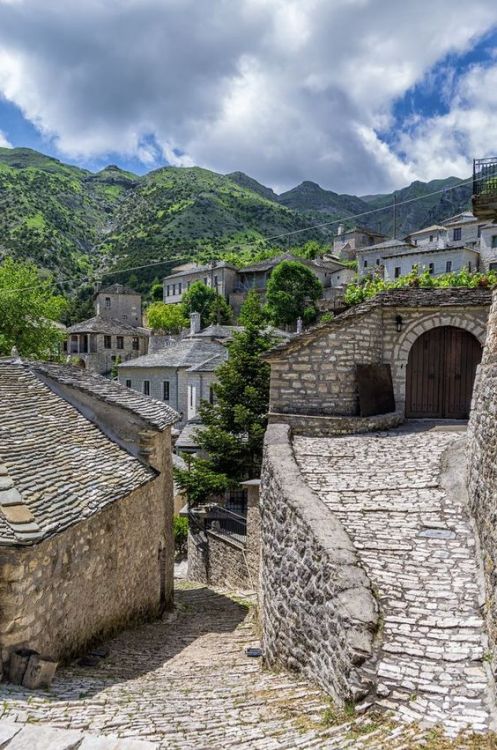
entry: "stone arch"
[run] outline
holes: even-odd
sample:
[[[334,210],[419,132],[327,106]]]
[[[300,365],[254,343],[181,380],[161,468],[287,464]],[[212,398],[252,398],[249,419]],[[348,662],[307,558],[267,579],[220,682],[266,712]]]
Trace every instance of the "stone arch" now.
[[[453,310],[441,310],[428,313],[409,322],[401,333],[393,349],[391,363],[395,397],[397,409],[403,411],[405,407],[407,366],[409,353],[415,341],[424,333],[435,328],[443,326],[451,326],[463,329],[474,335],[483,346],[485,342],[486,332],[486,327],[483,322],[470,313],[462,311],[458,312]]]

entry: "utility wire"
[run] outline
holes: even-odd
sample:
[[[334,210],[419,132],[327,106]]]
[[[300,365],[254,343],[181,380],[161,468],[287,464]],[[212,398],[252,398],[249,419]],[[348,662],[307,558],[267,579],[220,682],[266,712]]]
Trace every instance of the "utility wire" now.
[[[330,221],[312,225],[304,228],[261,238],[243,243],[243,245],[248,246],[283,238],[320,228],[326,227],[360,218],[376,213],[389,210],[393,206],[387,205],[352,215],[343,217]],[[111,275],[112,276],[123,273],[127,273],[155,266],[182,260],[191,260],[191,256],[182,256],[184,257],[166,259],[124,269],[119,269],[95,273],[93,278],[87,277],[75,288],[79,289],[86,283],[92,283],[98,278]],[[450,187],[442,188],[435,191],[398,202],[394,194],[394,201],[396,209],[401,206],[413,203],[440,194],[449,192],[462,186],[487,179],[486,177],[468,179]],[[0,289],[0,293],[10,293],[28,291],[38,287],[39,285],[17,289]],[[53,279],[54,284],[68,283],[72,280],[70,277],[65,279]],[[238,245],[242,243],[238,243],[227,247],[224,251]]]

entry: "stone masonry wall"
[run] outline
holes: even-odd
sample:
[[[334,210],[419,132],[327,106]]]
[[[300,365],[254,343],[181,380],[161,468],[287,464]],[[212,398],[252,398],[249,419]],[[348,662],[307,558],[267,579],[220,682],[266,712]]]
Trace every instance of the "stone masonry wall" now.
[[[355,367],[357,363],[370,364],[382,362],[381,310],[375,310],[370,313],[349,321],[345,325],[332,328],[318,338],[304,345],[284,358],[271,363],[271,390],[270,397],[271,411],[298,414],[321,415],[356,415],[358,411],[358,403],[355,379]]]
[[[266,662],[299,671],[318,683],[337,700],[344,700],[354,696],[359,680],[354,668],[372,655],[374,633],[378,623],[378,608],[368,577],[360,565],[352,543],[339,521],[321,502],[303,480],[293,456],[288,425],[269,425],[266,435],[261,492],[262,528],[262,555],[260,607],[263,632],[263,649]]]
[[[34,546],[13,549],[3,548],[0,552],[0,585],[2,593],[2,605],[0,609],[0,643],[4,661],[13,647],[26,645],[58,659],[65,659],[80,651],[96,637],[105,635],[134,621],[158,616],[170,594],[164,560],[166,518],[164,512],[163,485],[159,477],[93,516]]]
[[[257,579],[255,571],[250,570],[246,552],[245,545],[225,535],[209,531],[206,533],[207,543],[205,547],[198,545],[198,538],[189,533],[188,548],[188,579],[209,585],[238,589],[255,589],[257,585]]]
[[[486,612],[489,632],[494,651],[494,664],[497,665],[495,650],[497,646],[497,293],[494,294],[488,325],[487,339],[482,361],[478,369],[474,389],[472,407],[468,428],[468,486],[470,507],[475,519],[483,555],[486,590]]]
[[[301,346],[273,359],[269,358],[271,365],[270,411],[276,414],[303,415],[307,417],[340,416],[350,417],[358,415],[358,400],[355,368],[357,364],[390,364],[397,412],[404,413],[408,356],[414,341],[425,332],[439,326],[456,326],[468,331],[484,344],[489,306],[439,306],[414,307],[394,306],[374,308],[358,316],[332,322],[315,337],[303,338]],[[397,321],[398,315],[402,320],[399,331]]]

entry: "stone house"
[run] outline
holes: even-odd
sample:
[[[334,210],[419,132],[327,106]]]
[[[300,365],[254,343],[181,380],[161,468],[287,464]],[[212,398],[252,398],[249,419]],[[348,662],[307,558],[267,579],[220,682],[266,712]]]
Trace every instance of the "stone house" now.
[[[0,584],[3,592],[0,613],[0,648],[4,665],[13,649],[26,646],[57,660],[64,660],[84,649],[89,643],[135,621],[156,617],[172,602],[174,543],[172,533],[173,488],[171,462],[171,428],[178,416],[168,405],[147,399],[104,378],[73,367],[26,362],[14,357],[0,360]]]
[[[118,381],[129,388],[168,404],[180,414],[179,427],[183,427],[186,422],[197,417],[200,400],[212,400],[212,385],[216,379],[215,370],[229,356],[225,345],[215,336],[194,335],[184,338],[173,344],[144,356],[125,362],[118,367]]]
[[[384,292],[336,317],[332,322],[317,326],[268,352],[264,357],[271,363],[270,422],[284,421],[297,428],[305,425],[308,431],[320,432],[357,430],[361,428],[361,416],[382,413],[382,409],[366,411],[363,401],[368,399],[374,403],[378,390],[389,391],[390,415],[393,422],[406,417],[445,418],[468,418],[475,371],[481,357],[491,296],[488,290],[459,288],[437,289],[408,288]],[[386,378],[379,387],[374,380],[365,384],[366,393],[361,394],[360,366],[373,366],[368,376]]]
[[[237,268],[223,261],[214,261],[208,264],[198,265],[193,263],[174,268],[172,273],[163,279],[163,299],[165,303],[170,304],[181,302],[184,293],[190,288],[191,284],[197,281],[201,281],[206,285],[211,287],[227,300],[236,286],[237,276]]]
[[[80,367],[102,374],[109,374],[116,363],[138,357],[147,353],[150,331],[142,327],[142,319],[141,296],[129,288],[119,284],[114,284],[98,292],[95,297],[96,316],[67,328],[68,338],[65,348],[67,354],[75,359]]]
[[[333,243],[333,253],[336,257],[347,260],[355,260],[359,250],[381,243],[386,239],[385,235],[367,228],[358,226],[346,231],[343,225],[339,225],[338,230]]]

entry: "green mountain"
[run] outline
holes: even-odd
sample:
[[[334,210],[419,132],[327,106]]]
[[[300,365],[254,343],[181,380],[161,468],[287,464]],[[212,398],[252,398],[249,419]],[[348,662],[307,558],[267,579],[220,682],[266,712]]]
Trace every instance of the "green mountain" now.
[[[0,255],[32,260],[41,267],[53,271],[69,294],[95,271],[126,269],[158,261],[160,265],[135,272],[138,282],[143,285],[169,271],[176,259],[265,248],[281,248],[315,239],[323,243],[330,242],[339,221],[351,226],[357,223],[376,228],[389,235],[393,229],[392,199],[397,199],[397,235],[402,236],[425,225],[437,222],[468,207],[471,189],[456,178],[423,183],[417,182],[393,194],[362,196],[341,195],[308,181],[280,195],[241,172],[222,175],[204,169],[164,167],[141,177],[111,165],[95,174],[26,148],[0,149]],[[118,280],[127,281],[122,273]]]

